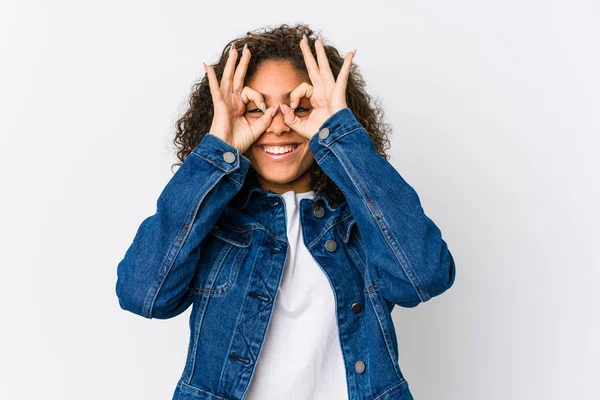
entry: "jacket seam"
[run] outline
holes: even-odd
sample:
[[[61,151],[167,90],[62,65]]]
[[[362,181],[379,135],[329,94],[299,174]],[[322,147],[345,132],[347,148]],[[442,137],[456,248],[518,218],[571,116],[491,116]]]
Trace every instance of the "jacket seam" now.
[[[182,385],[187,387],[190,389],[205,393],[213,397],[217,398],[221,400],[228,400],[225,398],[220,396],[202,389],[195,386],[193,386],[182,381],[181,383]]]
[[[356,188],[373,216],[376,224],[389,246],[409,280],[413,288],[419,297],[423,302],[428,300],[429,296],[420,282],[408,259],[399,255],[395,248],[394,242],[404,256],[404,252],[399,244],[397,244],[397,240],[393,234],[386,227],[388,226],[382,214],[380,213],[373,200],[368,194],[367,188],[357,175],[345,155],[343,151],[339,150],[339,146],[334,146],[329,150],[333,152]],[[377,213],[373,215],[373,211],[370,205],[374,206]],[[382,221],[383,227],[381,226],[379,221]],[[381,276],[380,271],[378,276]]]
[[[338,217],[334,219],[328,221],[319,234],[314,240],[309,243],[308,249],[312,249],[318,242],[324,236],[332,229],[336,228],[336,226],[344,221],[348,218],[352,216],[350,208]]]
[[[203,186],[199,189],[191,206],[182,227],[180,228],[180,232],[171,246],[163,262],[153,285],[152,285],[144,303],[143,314],[148,318],[152,318],[152,314],[154,310],[154,305],[157,299],[162,286],[167,278],[176,259],[187,238],[193,222],[193,220],[206,196],[216,185],[221,178],[223,174],[215,174],[212,180],[210,180]]]
[[[406,380],[402,378],[401,382],[395,385],[383,392],[378,395],[374,398],[371,400],[377,400],[381,399],[382,396],[386,395],[391,392],[399,388],[406,383]]]
[[[373,296],[368,296],[370,302],[374,310],[386,347],[395,372],[398,379],[401,379],[401,375],[398,366],[396,365],[397,361],[397,356],[393,350],[391,340],[389,333],[389,329],[395,329],[393,325],[390,327],[386,320],[382,320],[383,316],[382,313],[387,312],[389,313],[389,311],[383,310],[379,301],[379,298],[373,298]],[[375,297],[379,297],[376,293]]]

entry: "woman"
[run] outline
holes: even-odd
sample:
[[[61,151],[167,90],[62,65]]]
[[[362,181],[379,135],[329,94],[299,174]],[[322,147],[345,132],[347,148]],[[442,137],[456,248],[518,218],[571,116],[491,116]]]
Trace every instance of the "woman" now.
[[[380,120],[381,110],[372,108],[362,80],[352,63],[356,50],[342,57],[306,25],[286,26],[250,33],[229,43],[216,66],[205,66],[206,76],[192,93],[189,110],[179,121],[176,139],[181,165],[158,198],[156,213],[143,221],[118,268],[117,293],[121,308],[148,318],[172,318],[191,306],[189,347],[185,367],[174,393],[173,399],[413,399],[399,366],[397,342],[391,312],[395,304],[411,308],[447,290],[454,282],[456,266],[438,227],[423,213],[418,196],[386,159],[387,130]]]

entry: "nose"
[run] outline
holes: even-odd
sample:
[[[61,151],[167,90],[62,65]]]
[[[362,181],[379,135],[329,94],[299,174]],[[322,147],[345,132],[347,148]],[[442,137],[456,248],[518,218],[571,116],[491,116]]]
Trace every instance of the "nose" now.
[[[272,119],[271,123],[267,129],[267,132],[280,136],[283,134],[290,132],[291,128],[285,123],[281,109],[278,108],[276,114]]]

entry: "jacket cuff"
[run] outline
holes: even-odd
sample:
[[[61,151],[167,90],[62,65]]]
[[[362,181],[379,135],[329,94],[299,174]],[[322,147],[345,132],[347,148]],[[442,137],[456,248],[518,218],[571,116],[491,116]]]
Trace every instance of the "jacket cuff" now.
[[[315,160],[320,160],[327,152],[330,146],[336,141],[342,137],[353,132],[359,132],[359,129],[363,127],[349,108],[345,107],[332,115],[326,120],[322,124],[319,129],[309,141],[308,143]],[[364,130],[362,132],[368,136]]]
[[[234,146],[211,133],[206,133],[197,146],[192,150],[191,155],[201,158],[227,174],[232,179],[241,186],[248,171],[251,164],[250,160],[246,157]]]

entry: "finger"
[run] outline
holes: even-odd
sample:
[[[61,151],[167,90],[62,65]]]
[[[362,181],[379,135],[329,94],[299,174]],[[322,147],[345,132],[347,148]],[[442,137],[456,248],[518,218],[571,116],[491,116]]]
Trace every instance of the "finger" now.
[[[245,75],[247,71],[247,69],[251,55],[249,50],[247,44],[245,44],[242,50],[242,55],[239,63],[235,71],[233,81],[233,85],[232,92],[238,93],[243,88]]]
[[[272,106],[267,109],[261,117],[257,119],[255,123],[251,125],[252,127],[253,138],[255,142],[261,134],[269,127],[271,123],[273,118],[273,114],[277,111],[277,106]]]
[[[304,59],[310,79],[313,84],[320,82],[321,78],[320,77],[319,68],[310,48],[305,34],[303,38],[300,43],[301,50],[303,54]]]
[[[232,78],[235,65],[237,57],[237,50],[235,47],[235,43],[232,43],[229,52],[229,56],[224,69],[221,81],[220,87],[223,92],[227,92],[231,90],[232,84]]]
[[[245,85],[241,92],[241,97],[244,104],[248,104],[251,100],[259,108],[264,112],[266,112],[266,106],[262,94],[255,90]]]
[[[351,66],[355,53],[351,51],[345,55],[344,61],[337,78],[336,83],[336,90],[342,93],[346,93],[347,82],[349,77]]]
[[[327,56],[324,48],[322,36],[320,33],[318,39],[315,43],[315,48],[317,55],[318,62],[321,79],[326,82],[335,82],[332,72],[330,68]]]
[[[279,106],[284,116],[284,120],[285,124],[292,128],[295,132],[302,132],[302,127],[303,121],[294,113],[290,107],[280,102]]]
[[[299,105],[300,101],[303,97],[311,98],[314,90],[313,86],[305,82],[303,82],[291,91],[290,96],[290,105],[291,109],[295,109]]]
[[[215,72],[212,66],[208,66],[203,62],[204,67],[207,75],[210,90],[213,101],[213,104],[215,104],[222,99],[222,95],[219,86],[218,80]]]

